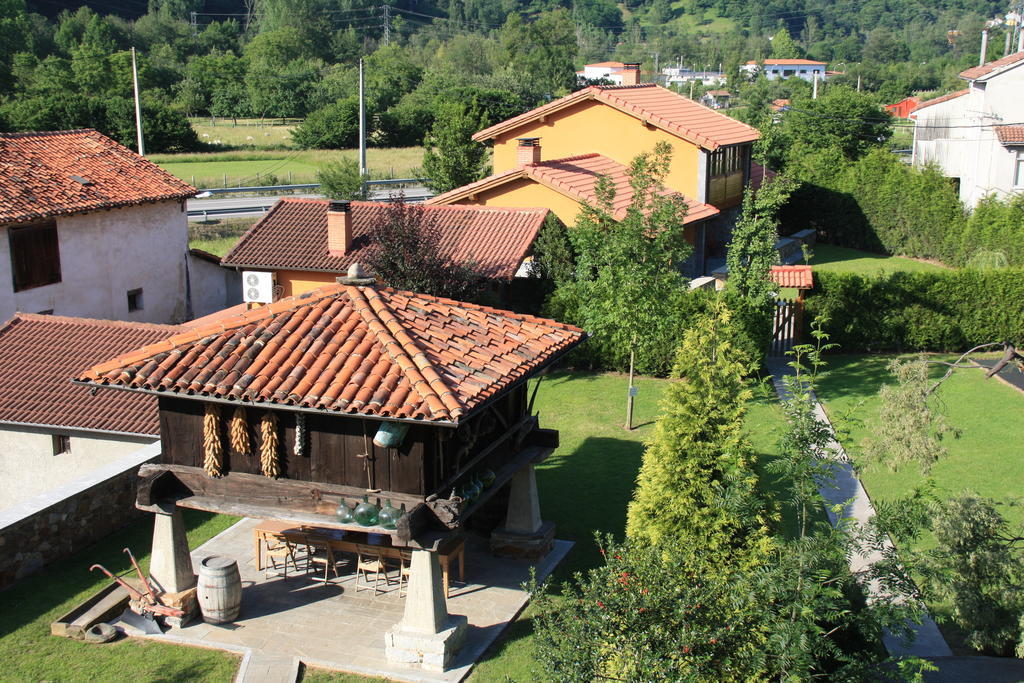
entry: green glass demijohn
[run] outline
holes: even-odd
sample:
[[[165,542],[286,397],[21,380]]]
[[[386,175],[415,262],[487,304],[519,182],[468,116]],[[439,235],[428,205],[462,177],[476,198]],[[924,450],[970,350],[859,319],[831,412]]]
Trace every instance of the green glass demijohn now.
[[[345,524],[350,524],[355,523],[355,519],[353,515],[353,509],[348,506],[344,499],[341,499],[336,510],[336,515],[340,523]]]
[[[496,475],[494,471],[490,469],[485,469],[481,475],[481,481],[484,488],[488,488],[493,485],[496,479]]]
[[[396,529],[398,520],[401,514],[399,510],[393,507],[391,500],[387,500],[385,505],[379,514],[378,521],[378,525],[386,529]]]
[[[378,506],[369,502],[368,495],[364,495],[362,502],[358,504],[353,512],[353,516],[356,522],[362,526],[373,526],[377,525],[380,511]]]

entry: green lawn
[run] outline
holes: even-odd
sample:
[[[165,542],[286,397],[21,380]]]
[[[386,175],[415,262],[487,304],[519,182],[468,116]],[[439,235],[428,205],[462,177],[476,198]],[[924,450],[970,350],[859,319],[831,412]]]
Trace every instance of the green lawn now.
[[[239,151],[151,155],[149,159],[173,175],[200,188],[211,188],[245,186],[266,183],[268,175],[274,175],[281,184],[315,183],[317,169],[327,162],[341,158],[356,158],[358,150],[237,150]],[[422,162],[422,147],[402,148],[371,148],[367,150],[367,165],[372,177],[389,178],[415,177]]]
[[[101,563],[113,572],[129,571],[131,567],[122,549],[127,546],[138,556],[143,568],[147,568],[152,529],[151,515],[147,515],[122,530],[0,593],[0,659],[4,669],[0,679],[16,681],[112,681],[116,680],[153,681],[197,680],[222,682],[232,680],[240,662],[237,656],[219,651],[184,647],[129,639],[103,645],[92,645],[50,635],[50,623],[110,581],[100,573],[87,570],[92,563]],[[236,518],[184,510],[190,547],[196,547],[235,522]]]
[[[260,217],[255,217],[216,219],[204,222],[197,221],[189,223],[189,247],[200,249],[221,257],[225,256],[241,237]]]
[[[1024,509],[1016,503],[1024,493],[1024,460],[1019,439],[1024,430],[1024,394],[996,379],[985,380],[982,369],[956,370],[938,391],[948,423],[962,430],[961,438],[947,441],[949,455],[932,467],[932,476],[940,495],[953,496],[968,490],[998,501],[1001,513],[1015,526],[1024,522]],[[871,423],[878,410],[877,390],[892,379],[885,367],[891,356],[834,356],[829,359],[829,373],[821,379],[818,393],[831,419],[850,432],[843,439],[844,445],[856,461],[858,446],[871,431]],[[862,471],[862,480],[873,501],[890,500],[908,493],[925,478],[915,466],[894,473],[884,466],[874,465]],[[957,651],[961,651],[962,637],[954,625],[946,621],[941,626],[946,638]],[[932,600],[929,605],[937,615],[948,614],[949,606]],[[918,547],[928,547],[932,541],[922,537]],[[939,377],[945,369],[936,366],[933,375]],[[903,552],[916,550],[900,546]]]
[[[898,256],[889,256],[825,244],[817,244],[812,249],[813,254],[810,263],[817,272],[844,272],[868,275],[901,271],[930,271],[944,269],[940,265]]]

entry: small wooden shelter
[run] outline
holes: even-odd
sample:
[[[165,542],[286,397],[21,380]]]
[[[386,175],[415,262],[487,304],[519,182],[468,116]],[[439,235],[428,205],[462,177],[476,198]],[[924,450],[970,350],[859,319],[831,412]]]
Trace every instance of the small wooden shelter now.
[[[392,544],[413,550],[413,573],[404,622],[395,630],[406,650],[430,651],[439,644],[446,660],[457,641],[439,590],[436,551],[447,535],[458,532],[499,491],[509,496],[505,525],[492,534],[492,551],[523,556],[543,554],[550,546],[554,526],[540,521],[533,467],[557,447],[558,432],[542,429],[532,414],[526,381],[585,339],[584,331],[546,319],[382,287],[353,267],[348,279],[239,314],[229,315],[93,367],[76,380],[84,384],[158,395],[163,460],[141,470],[137,506],[157,513],[152,574],[171,592],[194,586],[177,507],[390,535]],[[335,512],[341,502],[353,506],[366,495],[406,506],[395,529],[341,522]],[[409,640],[429,636],[435,641],[413,647]],[[494,482],[481,493],[473,484],[481,479]],[[475,487],[475,496],[459,495]]]

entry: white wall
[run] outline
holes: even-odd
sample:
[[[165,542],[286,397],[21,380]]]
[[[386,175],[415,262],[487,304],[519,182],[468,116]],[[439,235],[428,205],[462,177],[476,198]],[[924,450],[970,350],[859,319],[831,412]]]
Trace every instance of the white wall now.
[[[211,314],[242,302],[241,273],[231,268],[226,268],[202,258],[189,255],[189,278],[192,300],[192,315],[196,318]]]
[[[93,470],[138,451],[140,447],[158,441],[153,437],[115,435],[68,430],[59,432],[71,436],[71,452],[53,455],[52,436],[57,431],[25,426],[0,425],[0,511],[13,506],[48,490],[85,476]]]
[[[0,320],[6,320],[16,311],[36,313],[52,309],[54,314],[61,315],[160,323],[185,321],[185,270],[188,236],[187,215],[182,201],[174,200],[91,213],[57,219],[62,282],[17,292],[13,291],[9,240],[5,234],[0,235]],[[128,312],[127,291],[143,288],[143,310]]]
[[[982,197],[992,194],[1002,197],[1014,191],[1013,184],[1016,149],[1004,146],[999,142],[992,124],[1024,122],[1024,71],[1022,67],[1003,72],[986,83],[974,82],[966,95],[922,109],[915,114],[917,122],[914,162],[917,166],[933,161],[941,167],[944,175],[960,178],[960,198],[967,206],[974,207]]]

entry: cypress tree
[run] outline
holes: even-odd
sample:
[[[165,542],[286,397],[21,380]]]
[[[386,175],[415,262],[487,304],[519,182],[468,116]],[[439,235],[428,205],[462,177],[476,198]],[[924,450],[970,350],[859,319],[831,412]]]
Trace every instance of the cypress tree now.
[[[682,545],[697,555],[704,555],[718,563],[753,550],[755,546],[767,549],[767,534],[755,494],[756,476],[751,467],[752,452],[743,432],[743,420],[752,392],[745,378],[750,362],[735,342],[736,331],[729,308],[719,300],[686,332],[677,356],[673,373],[678,378],[666,391],[655,433],[644,454],[636,491],[628,509],[627,536],[634,543]]]

